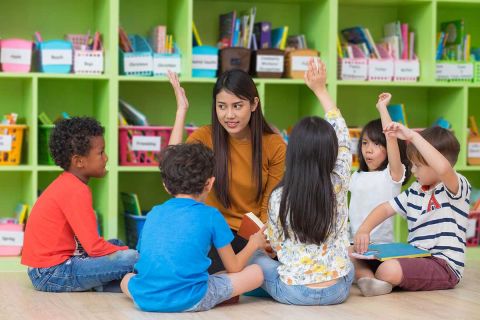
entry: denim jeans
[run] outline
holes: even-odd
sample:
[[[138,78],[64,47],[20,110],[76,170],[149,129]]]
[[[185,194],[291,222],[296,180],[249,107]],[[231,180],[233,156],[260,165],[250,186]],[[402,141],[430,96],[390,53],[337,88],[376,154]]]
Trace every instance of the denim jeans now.
[[[262,252],[258,251],[252,256],[249,264],[258,264],[261,268],[264,274],[264,282],[261,287],[266,291],[277,301],[284,304],[301,305],[328,305],[339,304],[343,302],[348,298],[354,275],[354,268],[352,264],[350,266],[350,272],[343,277],[339,278],[335,284],[324,288],[313,288],[303,285],[287,285],[281,280],[277,269],[281,262],[272,259]]]
[[[28,268],[28,274],[34,287],[39,291],[54,292],[66,292],[87,291],[92,289],[96,291],[120,291],[112,289],[112,285],[119,288],[119,282],[126,273],[133,272],[134,265],[138,259],[138,251],[129,249],[115,252],[109,255],[98,257],[91,257],[86,254],[79,256],[74,256],[62,263],[58,265],[46,268]],[[124,245],[120,240],[114,239],[108,241],[116,245]]]

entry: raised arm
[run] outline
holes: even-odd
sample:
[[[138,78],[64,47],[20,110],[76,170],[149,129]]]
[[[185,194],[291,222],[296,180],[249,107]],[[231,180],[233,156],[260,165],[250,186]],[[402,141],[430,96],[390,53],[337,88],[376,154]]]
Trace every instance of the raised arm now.
[[[448,160],[436,149],[417,132],[410,129],[398,123],[393,122],[385,128],[385,133],[396,137],[400,139],[408,141],[414,145],[428,164],[438,175],[440,179],[451,193],[457,194],[459,186],[458,176]]]
[[[404,167],[401,161],[400,152],[397,139],[398,138],[387,135],[386,136],[387,153],[391,179],[399,183],[404,175]],[[376,107],[379,112],[381,119],[383,129],[392,122],[391,118],[388,112],[387,107],[390,102],[392,95],[389,93],[381,93],[378,98],[377,102]]]
[[[188,110],[189,104],[188,100],[185,94],[185,90],[181,86],[177,74],[168,70],[168,77],[172,86],[174,90],[175,95],[177,104],[177,109],[175,121],[170,139],[169,141],[169,145],[173,145],[182,143],[183,139],[183,131],[185,124],[186,115]]]
[[[304,75],[304,79],[306,84],[313,92],[319,100],[323,108],[325,113],[327,113],[332,110],[336,109],[336,106],[329,94],[326,87],[326,77],[327,77],[325,64],[318,58],[314,59],[312,57],[309,61],[309,66],[307,70]]]

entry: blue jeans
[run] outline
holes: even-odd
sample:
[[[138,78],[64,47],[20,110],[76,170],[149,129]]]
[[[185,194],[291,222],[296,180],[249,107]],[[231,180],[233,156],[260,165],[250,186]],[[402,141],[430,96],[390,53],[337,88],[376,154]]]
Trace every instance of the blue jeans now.
[[[313,288],[303,285],[287,285],[281,280],[277,269],[281,262],[272,259],[262,252],[258,251],[250,259],[250,264],[258,264],[261,268],[264,274],[264,281],[262,288],[266,291],[277,301],[284,304],[301,305],[328,305],[339,304],[343,302],[348,298],[354,275],[354,268],[352,264],[350,267],[350,271],[346,276],[339,278],[335,284],[324,288]]]
[[[208,288],[206,293],[204,297],[196,304],[192,307],[184,312],[191,312],[206,311],[211,309],[215,306],[227,300],[231,297],[233,290],[232,284],[230,278],[225,274],[217,274],[213,275],[209,275],[208,282]]]
[[[28,268],[28,274],[36,290],[50,292],[66,292],[87,291],[92,289],[96,291],[120,291],[112,289],[112,285],[119,288],[119,282],[126,273],[133,272],[134,265],[138,259],[138,251],[129,249],[115,252],[109,255],[98,257],[90,257],[86,254],[79,256],[74,256],[62,263],[58,265],[46,268]],[[113,239],[108,241],[116,245],[123,245],[120,240]]]

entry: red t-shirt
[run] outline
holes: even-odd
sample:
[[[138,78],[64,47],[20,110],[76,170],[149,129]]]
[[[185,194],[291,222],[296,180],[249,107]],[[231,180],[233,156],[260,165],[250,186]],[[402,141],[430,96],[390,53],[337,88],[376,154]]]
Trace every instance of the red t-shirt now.
[[[116,246],[106,241],[98,235],[96,219],[92,203],[92,195],[89,187],[74,175],[68,172],[64,172],[47,187],[38,199],[32,209],[25,232],[21,263],[31,267],[42,268],[51,267],[62,263],[74,255],[78,245],[75,236],[87,254],[92,257],[104,256],[120,250],[129,249],[125,246]]]

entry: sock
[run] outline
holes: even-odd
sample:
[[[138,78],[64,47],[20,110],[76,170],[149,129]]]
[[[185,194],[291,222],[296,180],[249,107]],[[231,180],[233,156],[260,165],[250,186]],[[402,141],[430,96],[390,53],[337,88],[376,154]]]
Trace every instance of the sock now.
[[[380,280],[373,278],[361,277],[363,278],[358,279],[357,283],[360,290],[363,295],[367,297],[382,295],[387,294],[391,292],[393,287],[390,283]]]

